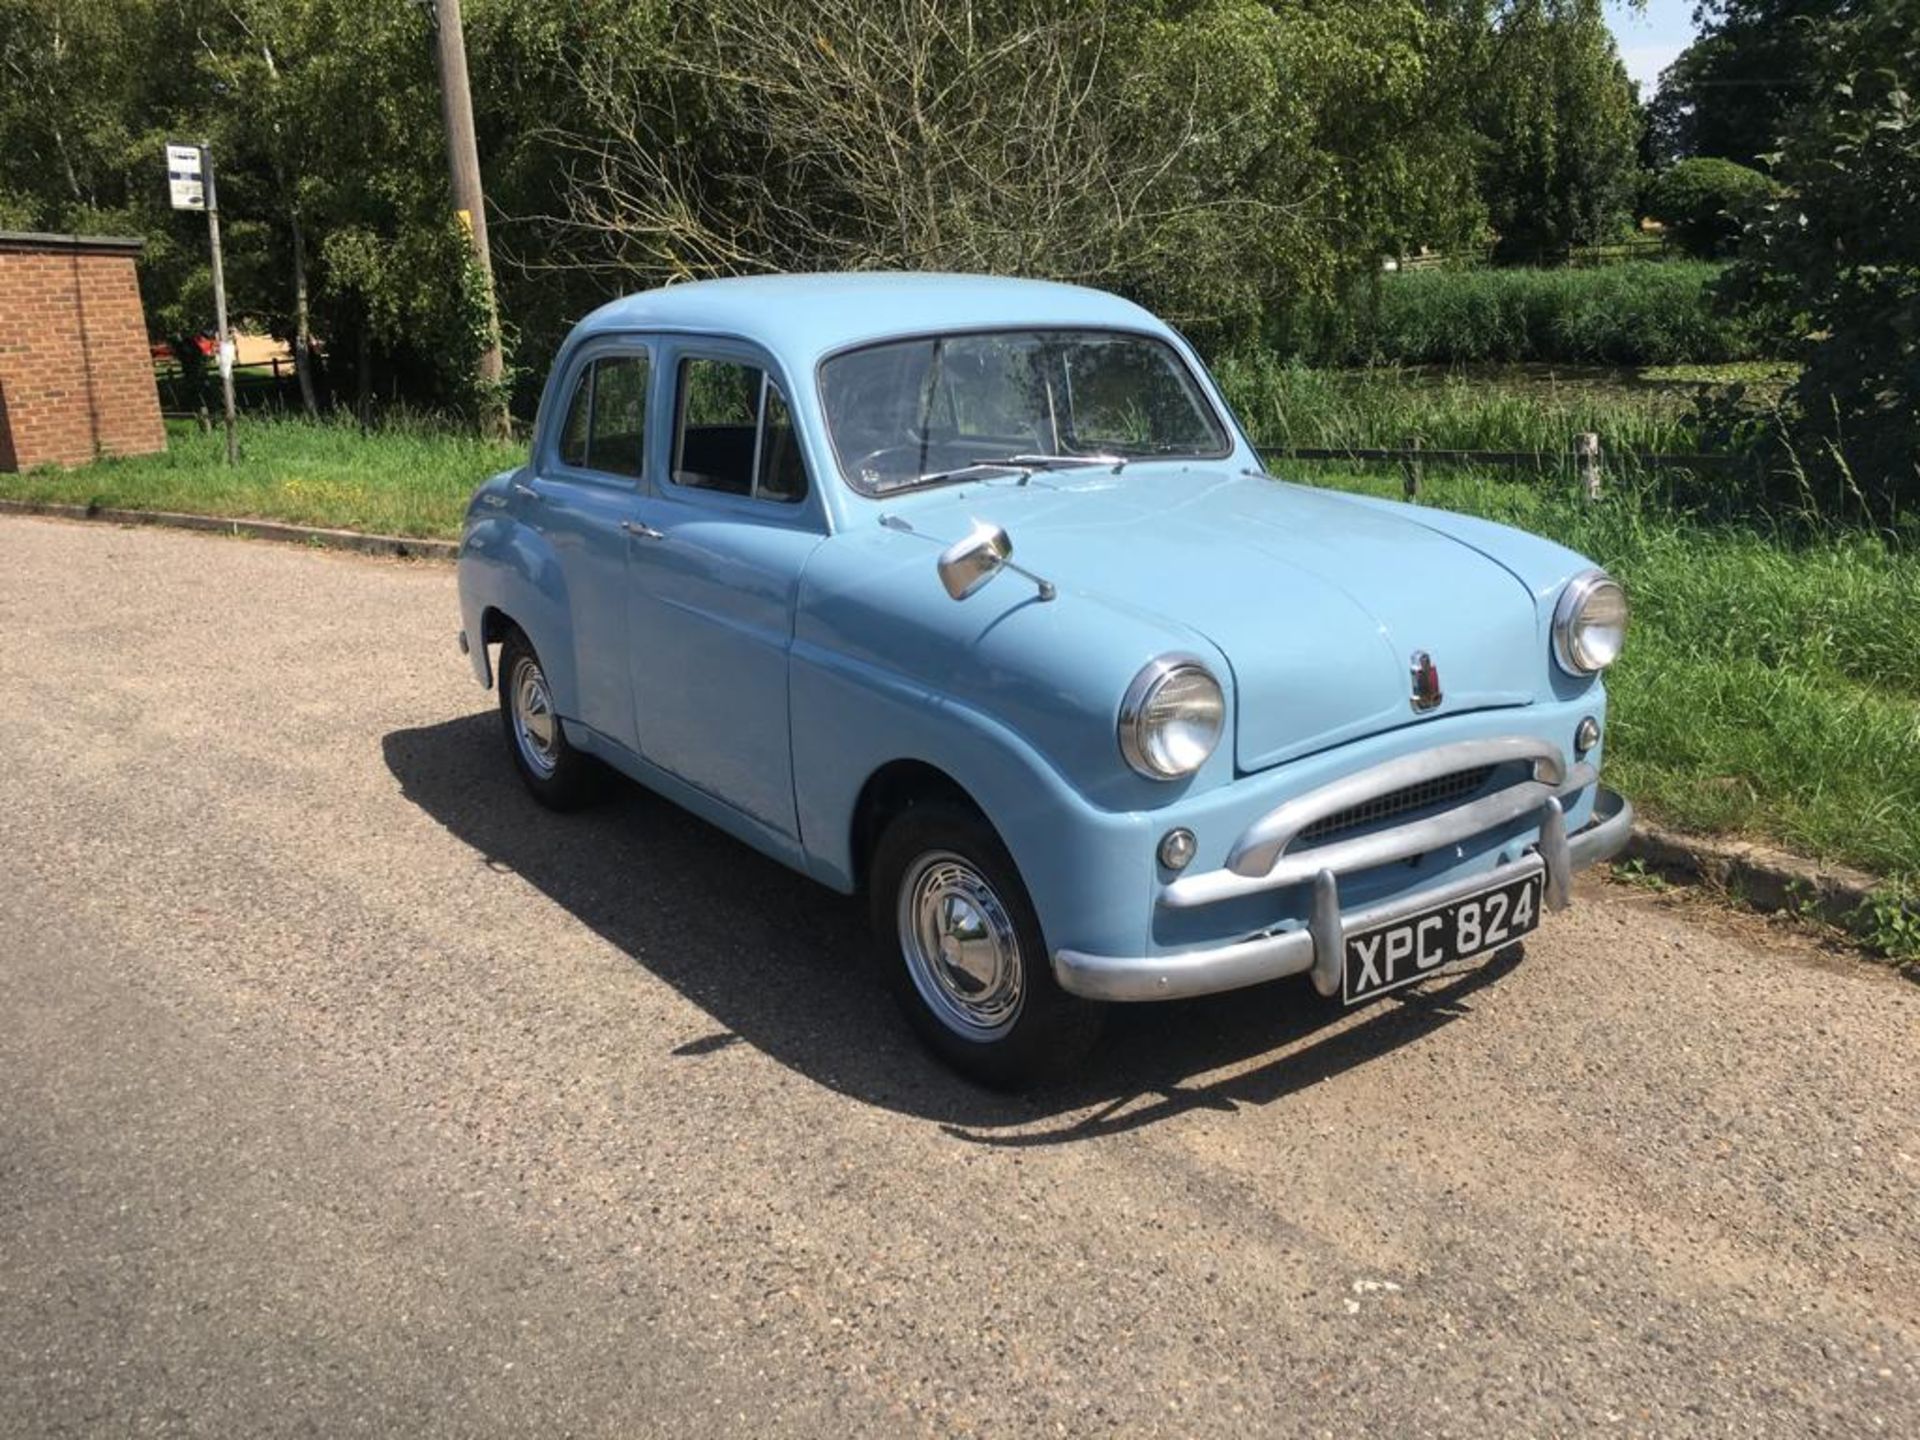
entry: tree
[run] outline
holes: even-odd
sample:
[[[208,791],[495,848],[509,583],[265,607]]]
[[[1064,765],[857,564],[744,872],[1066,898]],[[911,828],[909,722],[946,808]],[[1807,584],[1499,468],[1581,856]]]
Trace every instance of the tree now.
[[[1814,79],[1821,26],[1858,6],[1853,0],[1703,0],[1695,14],[1701,34],[1664,73],[1648,114],[1650,147],[1657,165],[1692,156],[1728,159],[1753,168],[1775,147],[1788,114],[1806,98]]]
[[[1598,0],[1577,0],[1570,4],[1522,3],[1512,6],[1492,27],[1496,62],[1488,66],[1475,117],[1484,141],[1480,184],[1502,259],[1536,259],[1613,237],[1630,222],[1639,126],[1635,97]]]
[[[803,5],[791,0],[722,0],[677,13],[642,44],[607,46],[593,32],[563,45],[571,115],[547,133],[567,161],[555,242],[568,260],[630,285],[745,270],[884,267],[970,269],[1043,275],[1121,289],[1214,338],[1252,335],[1275,305],[1325,297],[1406,243],[1458,243],[1477,227],[1468,142],[1458,104],[1437,108],[1436,61],[1446,53],[1450,25],[1411,0],[1277,9],[1256,0],[1109,7],[1094,0],[909,0],[899,5]]]
[[[1788,436],[1804,474],[1827,481],[1884,520],[1920,502],[1920,113],[1913,90],[1920,79],[1920,0],[1880,0],[1856,13],[1821,24],[1813,37],[1813,70],[1807,96],[1788,116],[1775,172],[1784,188],[1746,235],[1730,281],[1729,296],[1750,311],[1776,318],[1804,369],[1787,397]]]
[[[144,47],[155,42],[158,18],[153,5],[141,0],[0,0],[0,138],[0,190],[15,217],[36,228],[56,228],[70,215],[111,207],[121,200],[120,167],[144,107],[138,97],[146,82],[136,59]]]
[[[1383,257],[1479,245],[1494,223],[1511,253],[1536,253],[1603,236],[1618,216],[1627,92],[1593,0],[958,0],[465,0],[476,119],[504,321],[530,399],[547,357],[574,320],[614,292],[695,276],[780,268],[948,267],[1055,276],[1114,288],[1159,309],[1215,347],[1259,338],[1304,346],[1377,281]],[[446,201],[445,160],[427,22],[419,4],[390,0],[0,0],[0,223],[145,234],[141,279],[151,324],[172,338],[205,328],[210,315],[202,226],[167,209],[159,148],[166,138],[208,138],[215,148],[235,317],[291,339],[315,403],[376,392],[433,407],[473,405],[469,366],[485,315]]]

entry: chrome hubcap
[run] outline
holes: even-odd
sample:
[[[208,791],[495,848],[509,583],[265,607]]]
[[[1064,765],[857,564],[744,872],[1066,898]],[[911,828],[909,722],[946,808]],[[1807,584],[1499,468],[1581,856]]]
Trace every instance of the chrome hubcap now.
[[[971,1040],[990,1040],[1008,1031],[1019,1017],[1024,993],[1024,972],[1013,922],[990,885],[969,862],[947,851],[923,855],[909,869],[899,892],[898,925],[902,952],[915,987],[934,1014],[951,1030]]]
[[[516,743],[522,757],[535,774],[543,778],[550,776],[557,766],[560,750],[559,721],[553,712],[547,684],[538,665],[530,659],[521,659],[511,684],[513,726]]]

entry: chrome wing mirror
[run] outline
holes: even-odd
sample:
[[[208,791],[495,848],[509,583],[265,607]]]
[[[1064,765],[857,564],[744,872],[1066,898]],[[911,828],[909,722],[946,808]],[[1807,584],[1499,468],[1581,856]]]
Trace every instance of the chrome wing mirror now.
[[[956,601],[966,600],[1003,570],[1011,570],[1035,582],[1041,601],[1055,599],[1055,586],[1012,562],[1012,542],[1004,528],[994,523],[976,521],[968,534],[943,550],[937,562],[938,574],[948,594]]]

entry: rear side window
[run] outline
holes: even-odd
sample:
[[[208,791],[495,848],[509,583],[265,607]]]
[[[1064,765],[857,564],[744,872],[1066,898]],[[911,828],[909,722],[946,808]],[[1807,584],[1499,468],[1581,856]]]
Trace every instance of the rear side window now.
[[[631,477],[640,477],[644,469],[646,416],[650,357],[643,353],[603,357],[589,364],[577,381],[559,437],[559,457],[567,465]]]
[[[679,365],[677,426],[673,480],[683,486],[785,503],[796,503],[807,495],[807,478],[788,406],[762,369],[741,362],[689,357]]]
[[[565,465],[584,468],[587,463],[588,437],[591,420],[593,365],[589,364],[582,372],[571,397],[559,442],[559,457]]]

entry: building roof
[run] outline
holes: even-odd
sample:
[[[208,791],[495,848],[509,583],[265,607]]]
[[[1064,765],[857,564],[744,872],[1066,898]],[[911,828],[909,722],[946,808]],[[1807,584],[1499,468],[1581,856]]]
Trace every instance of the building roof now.
[[[137,256],[143,248],[144,240],[140,237],[106,236],[0,230],[0,251],[50,251],[119,254]]]
[[[1143,329],[1162,334],[1166,326],[1142,308],[1107,292],[1054,282],[979,275],[884,272],[752,276],[685,283],[633,294],[605,305],[581,321],[580,333],[643,329],[698,330],[728,333],[758,342],[788,358],[810,360],[835,349],[862,342],[915,333],[1039,326]]]

